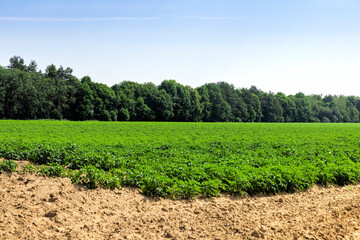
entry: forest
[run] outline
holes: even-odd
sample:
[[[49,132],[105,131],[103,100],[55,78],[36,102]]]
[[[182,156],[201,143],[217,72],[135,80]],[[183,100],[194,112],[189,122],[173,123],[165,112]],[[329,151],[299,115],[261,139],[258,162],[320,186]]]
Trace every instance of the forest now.
[[[359,122],[360,102],[360,97],[355,96],[319,95],[306,95],[301,92],[294,95],[288,95],[281,93],[265,92],[254,86],[248,88],[237,88],[233,85],[225,82],[208,83],[196,88],[185,86],[173,80],[164,80],[158,87],[153,83],[140,83],[129,81],[123,81],[110,87],[104,84],[93,82],[88,75],[80,79],[74,76],[72,68],[57,67],[52,64],[47,66],[44,73],[39,68],[33,59],[27,66],[21,57],[15,56],[9,59],[9,66],[0,66],[0,119],[63,119],[80,121],[87,120],[112,121],[159,121],[194,122]]]

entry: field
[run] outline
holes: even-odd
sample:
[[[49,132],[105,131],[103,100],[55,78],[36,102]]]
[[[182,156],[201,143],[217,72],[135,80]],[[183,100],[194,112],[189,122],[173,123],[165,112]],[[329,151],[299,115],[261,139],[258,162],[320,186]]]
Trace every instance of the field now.
[[[360,124],[311,124],[301,123],[297,124],[273,123],[260,124],[252,123],[181,123],[105,122],[35,121],[25,121],[1,120],[0,125],[0,157],[13,160],[29,160],[41,165],[27,165],[23,171],[33,172],[42,175],[68,177],[74,183],[80,183],[92,188],[100,186],[107,188],[119,188],[123,186],[138,187],[145,195],[175,198],[190,198],[196,196],[215,196],[222,194],[250,195],[264,193],[292,192],[309,188],[315,184],[327,185],[332,184],[344,185],[356,183],[360,180]],[[7,170],[17,163],[9,161],[1,162],[0,170]]]

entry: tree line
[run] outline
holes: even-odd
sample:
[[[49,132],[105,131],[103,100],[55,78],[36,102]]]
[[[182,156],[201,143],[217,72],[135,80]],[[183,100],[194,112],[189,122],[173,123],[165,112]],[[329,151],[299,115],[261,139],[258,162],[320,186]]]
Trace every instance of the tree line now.
[[[13,56],[8,67],[0,66],[0,119],[58,119],[81,120],[122,121],[149,121],[212,122],[359,122],[360,98],[355,96],[317,95],[306,95],[300,92],[294,95],[286,95],[282,93],[265,92],[253,86],[249,88],[236,88],[231,84],[224,82],[208,83],[196,88],[185,86],[173,80],[165,80],[158,86],[150,82],[142,84],[130,81],[124,81],[110,87],[104,84],[93,82],[90,77],[86,76],[80,79],[72,75],[72,68],[57,67],[52,64],[47,67],[44,73],[38,69],[36,62],[32,60],[27,66],[21,57]]]

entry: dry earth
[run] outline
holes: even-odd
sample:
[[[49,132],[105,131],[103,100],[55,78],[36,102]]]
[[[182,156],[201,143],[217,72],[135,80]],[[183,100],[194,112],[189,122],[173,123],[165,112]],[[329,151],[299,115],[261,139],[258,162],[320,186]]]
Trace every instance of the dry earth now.
[[[167,199],[151,199],[141,194],[139,190],[126,188],[122,190],[107,190],[101,189],[89,190],[80,186],[72,185],[69,179],[51,178],[32,175],[25,175],[2,173],[0,177],[0,239],[332,239],[360,239],[360,185],[353,186],[325,188],[315,187],[306,192],[273,196],[262,196],[242,198],[224,197],[217,198],[174,201]]]

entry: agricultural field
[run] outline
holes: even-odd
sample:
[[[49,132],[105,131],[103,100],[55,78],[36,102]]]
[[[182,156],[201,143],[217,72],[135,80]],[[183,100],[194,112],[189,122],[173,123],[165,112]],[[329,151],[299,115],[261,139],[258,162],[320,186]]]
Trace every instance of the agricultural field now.
[[[139,187],[145,195],[175,198],[189,198],[197,196],[217,196],[221,194],[251,195],[261,193],[292,192],[307,189],[316,184],[326,185],[331,184],[345,185],[357,183],[360,178],[360,124],[258,123],[195,123],[143,122],[110,122],[32,121],[1,120],[0,125],[0,158],[11,160],[29,160],[37,164],[25,166],[24,171],[56,177],[69,177],[73,183],[80,183],[92,188],[101,186],[107,188],[120,188],[124,186]],[[13,171],[15,162],[3,160],[0,165],[0,171]]]

